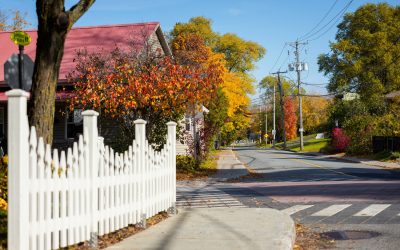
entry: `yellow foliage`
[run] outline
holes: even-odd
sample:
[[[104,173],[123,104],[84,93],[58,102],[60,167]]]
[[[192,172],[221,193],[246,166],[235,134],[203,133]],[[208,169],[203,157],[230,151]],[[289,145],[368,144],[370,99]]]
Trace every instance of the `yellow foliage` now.
[[[317,131],[320,125],[326,123],[328,119],[328,115],[327,110],[329,104],[329,100],[325,98],[321,97],[306,97],[304,98],[303,99],[303,115],[304,117],[303,122],[304,130],[308,132],[320,132],[322,131]]]
[[[7,210],[8,205],[6,201],[4,199],[0,198],[0,210]]]
[[[250,99],[248,95],[254,92],[254,88],[252,84],[252,79],[248,78],[246,75],[234,72],[225,72],[224,77],[223,85],[223,89],[224,93],[228,99],[229,103],[228,112],[228,117],[233,117],[237,113],[243,110],[243,108],[248,107],[250,103]]]

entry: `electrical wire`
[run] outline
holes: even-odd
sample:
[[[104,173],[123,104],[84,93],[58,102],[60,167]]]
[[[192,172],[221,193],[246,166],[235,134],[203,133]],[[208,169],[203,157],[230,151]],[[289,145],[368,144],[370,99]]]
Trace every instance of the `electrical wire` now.
[[[290,56],[289,54],[279,67],[279,69],[277,70],[281,71],[281,69],[285,63],[287,63],[290,57]]]
[[[333,22],[334,22],[333,25],[328,27],[328,29],[323,32],[323,34],[314,39],[310,40],[311,41],[317,40],[319,38],[326,33],[334,26],[337,21],[341,19],[341,18],[354,0],[350,0],[345,6],[345,7],[340,10],[329,22],[324,25],[319,29],[310,35],[307,36],[302,38],[301,41],[307,40],[310,39],[315,36],[322,31],[329,25]]]
[[[270,72],[272,72],[279,61],[279,60],[281,57],[283,53],[283,52],[287,45],[287,43],[285,43],[284,46],[283,46],[281,51],[273,66],[271,67]]]
[[[325,86],[330,83],[319,83],[321,84],[315,83],[311,83],[301,82],[302,84],[312,86],[321,86],[321,85]]]
[[[305,37],[306,37],[311,33],[317,28],[318,28],[321,23],[326,19],[336,5],[338,1],[339,0],[335,0],[335,2],[334,2],[326,13],[320,21],[308,32],[299,38],[299,40],[300,40]]]

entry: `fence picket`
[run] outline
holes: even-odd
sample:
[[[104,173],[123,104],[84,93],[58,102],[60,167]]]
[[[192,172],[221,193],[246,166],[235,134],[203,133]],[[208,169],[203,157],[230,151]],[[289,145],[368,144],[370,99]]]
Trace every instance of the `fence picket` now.
[[[51,207],[53,184],[52,180],[51,165],[52,160],[51,155],[51,149],[50,145],[46,144],[45,157],[45,170],[44,181],[42,186],[43,190],[40,191],[45,193],[45,201],[44,208],[45,206],[44,217],[43,226],[45,241],[44,249],[51,249],[51,229],[50,225],[49,225],[52,218],[52,212]],[[47,185],[44,183],[48,183]]]
[[[11,145],[15,150],[9,157],[10,169],[19,169],[13,172],[12,183],[18,183],[9,188],[11,206],[18,209],[9,212],[9,221],[14,223],[8,234],[9,244],[15,250],[58,249],[89,240],[92,232],[103,235],[141,221],[143,215],[148,218],[172,205],[176,198],[175,169],[175,152],[176,123],[168,123],[168,135],[167,142],[161,151],[154,150],[145,137],[146,131],[146,122],[140,119],[135,121],[135,139],[126,151],[118,153],[104,143],[103,138],[99,137],[97,130],[97,113],[93,111],[86,111],[82,114],[84,118],[84,136],[80,135],[78,141],[65,151],[52,150],[50,145],[45,145],[42,137],[37,138],[35,127],[29,128],[26,115],[18,115],[8,111],[9,122],[19,129],[12,132]],[[20,90],[11,90],[9,102],[9,110],[20,110],[19,114],[26,114],[27,93]],[[20,193],[26,199],[24,208],[18,207],[16,195]],[[25,161],[18,159],[19,155],[24,157]],[[22,174],[20,170],[27,167]],[[23,179],[24,185],[19,184]]]
[[[67,218],[65,222],[67,225],[67,245],[71,245],[74,244],[74,229],[73,218],[74,214],[73,211],[73,207],[74,185],[71,185],[74,180],[73,161],[73,156],[72,149],[68,148],[67,152],[66,169],[66,174],[67,182],[66,180],[67,196]]]
[[[44,180],[45,158],[45,154],[43,138],[39,138],[38,142],[37,153],[37,167],[38,189],[38,194],[37,209],[38,213],[37,228],[37,237],[38,243],[37,245],[38,249],[45,249],[44,246],[44,228],[43,224],[45,216],[44,214],[45,212],[45,195],[43,191],[44,190],[43,186]]]

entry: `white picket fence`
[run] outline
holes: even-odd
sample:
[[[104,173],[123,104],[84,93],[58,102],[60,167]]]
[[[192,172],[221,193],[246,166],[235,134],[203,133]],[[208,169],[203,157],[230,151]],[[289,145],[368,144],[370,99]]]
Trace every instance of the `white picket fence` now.
[[[139,222],[175,205],[176,196],[176,123],[168,122],[168,141],[161,152],[154,151],[145,138],[145,120],[135,120],[135,140],[125,153],[116,153],[109,147],[104,145],[102,138],[98,136],[97,125],[97,112],[89,110],[82,113],[84,120],[84,135],[65,152],[52,151],[50,145],[44,145],[42,138],[37,138],[34,126],[29,130],[27,114],[27,93],[21,90],[12,90],[7,92],[8,100],[8,144],[9,160],[8,189],[9,193],[8,224],[8,249],[18,250],[35,249],[56,249],[89,240],[95,240],[100,236]]]

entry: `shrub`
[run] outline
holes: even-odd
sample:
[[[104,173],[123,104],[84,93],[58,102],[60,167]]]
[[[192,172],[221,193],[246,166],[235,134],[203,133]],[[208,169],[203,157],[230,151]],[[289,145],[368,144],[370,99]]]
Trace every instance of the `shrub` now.
[[[349,144],[349,138],[344,132],[341,128],[334,128],[332,131],[332,145],[335,151],[338,152],[344,152],[348,146]]]
[[[350,142],[349,146],[346,151],[351,154],[368,154],[372,153],[372,136],[400,136],[400,124],[398,115],[388,113],[388,114],[380,116],[370,115],[360,115],[352,117],[346,120],[344,124],[344,129],[346,133],[350,138]]]
[[[181,170],[190,172],[194,172],[196,170],[200,167],[200,162],[195,160],[194,157],[181,155],[177,155],[176,158],[176,166],[177,170]]]

